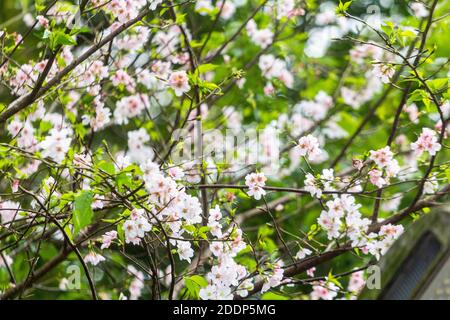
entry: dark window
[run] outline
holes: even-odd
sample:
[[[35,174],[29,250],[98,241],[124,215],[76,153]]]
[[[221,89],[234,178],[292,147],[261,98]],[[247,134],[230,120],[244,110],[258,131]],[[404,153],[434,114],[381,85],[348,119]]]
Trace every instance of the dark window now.
[[[416,289],[427,275],[435,259],[439,254],[442,245],[432,232],[426,232],[420,239],[412,250],[409,255],[397,270],[391,282],[388,286],[386,290],[382,293],[380,298],[386,300],[404,300],[413,298],[413,295]]]

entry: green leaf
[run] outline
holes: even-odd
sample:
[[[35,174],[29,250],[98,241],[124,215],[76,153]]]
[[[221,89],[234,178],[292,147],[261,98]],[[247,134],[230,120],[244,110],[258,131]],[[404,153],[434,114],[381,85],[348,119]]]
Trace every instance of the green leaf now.
[[[395,27],[394,23],[390,21],[387,21],[383,23],[385,24],[381,26],[381,28],[385,34],[389,36],[390,37],[393,33],[395,29]]]
[[[353,1],[348,1],[344,3],[343,8],[345,10],[347,10],[352,2]]]
[[[340,0],[338,7],[336,9],[336,14],[341,15],[342,15],[347,11],[349,7],[352,2],[353,1],[348,1],[344,3],[343,4]]]
[[[64,228],[65,233],[66,233],[70,240],[71,241],[73,242],[73,235],[69,224],[66,224]]]
[[[440,78],[436,79],[427,81],[427,83],[429,87],[433,92],[437,92],[445,90],[448,88],[448,79],[446,78]]]
[[[57,30],[46,35],[44,32],[44,39],[48,37],[50,41],[50,46],[53,50],[60,46],[67,45],[76,45],[77,43],[74,38],[70,35],[65,33],[61,30]]]
[[[279,294],[271,292],[265,292],[261,297],[262,300],[289,300],[289,297]]]
[[[421,89],[416,89],[416,90],[412,92],[408,100],[409,104],[411,102],[420,101],[424,104],[428,112],[432,111],[430,107],[431,103],[429,96],[427,92]]]
[[[55,36],[55,44],[58,45],[75,45],[78,43],[69,35],[61,32],[57,32]]]
[[[87,26],[80,26],[82,27],[75,28],[70,31],[70,35],[75,35],[81,33],[90,33],[91,31],[91,29]]]
[[[211,71],[215,70],[218,66],[213,64],[202,64],[204,65],[200,65],[198,68],[199,73],[201,74]]]
[[[130,188],[132,187],[133,183],[131,175],[125,172],[120,172],[116,177],[116,182],[119,188],[123,188],[123,186]]]
[[[330,270],[327,277],[327,281],[330,282],[334,283],[337,286],[342,289],[343,287],[339,281],[333,276],[332,271],[333,270]]]
[[[415,37],[416,35],[416,33],[409,29],[404,29],[400,31],[399,30],[399,35],[403,37]]]
[[[346,130],[349,134],[353,134],[358,126],[358,120],[356,120],[354,116],[347,112],[341,112],[340,114],[339,112],[340,118],[340,119],[338,122],[339,125]]]
[[[193,40],[190,43],[191,47],[194,48],[198,48],[203,46],[203,41]]]
[[[202,287],[206,287],[208,284],[207,280],[201,276],[197,275],[194,275],[190,277],[184,277],[185,287],[186,287],[189,298],[194,299],[199,299],[199,292]]]
[[[186,20],[186,13],[182,14],[179,14],[178,12],[175,23],[179,25],[183,24]]]
[[[41,121],[39,125],[41,133],[44,133],[50,130],[53,126],[51,122],[47,121]]]
[[[93,211],[91,206],[93,199],[93,195],[91,191],[87,190],[82,190],[76,197],[74,203],[73,219],[74,229],[74,234],[76,234],[83,228],[91,223],[93,216]]]
[[[186,225],[182,227],[184,228],[182,229],[184,229],[191,234],[193,234],[195,232],[196,228],[195,226],[191,225]]]
[[[449,184],[450,182],[450,169],[447,169],[445,172],[446,177],[448,181]]]
[[[46,7],[43,0],[36,0],[35,3],[35,8],[37,12],[39,12],[45,10],[45,6]]]
[[[98,167],[103,171],[109,174],[110,175],[114,175],[115,173],[115,167],[113,163],[102,160],[98,163]]]
[[[123,243],[124,243],[125,239],[125,235],[123,227],[123,222],[122,222],[117,225],[117,231],[119,240]]]
[[[189,278],[201,287],[206,287],[208,284],[207,280],[203,277],[199,275],[194,275]]]

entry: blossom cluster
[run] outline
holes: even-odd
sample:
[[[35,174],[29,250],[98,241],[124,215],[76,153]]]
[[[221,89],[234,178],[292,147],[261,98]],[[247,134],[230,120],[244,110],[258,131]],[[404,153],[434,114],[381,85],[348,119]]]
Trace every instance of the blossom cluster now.
[[[253,197],[257,200],[261,199],[261,196],[263,196],[267,193],[264,189],[265,183],[267,179],[264,174],[265,173],[250,173],[252,174],[248,174],[245,178],[245,182],[249,189],[248,194],[248,195]]]
[[[415,142],[411,144],[411,148],[419,157],[422,153],[427,152],[432,156],[434,156],[441,148],[437,135],[435,131],[428,128],[423,128],[421,133],[416,142]]]
[[[361,204],[356,204],[354,196],[342,195],[340,197],[336,197],[332,200],[326,202],[327,210],[323,210],[318,219],[318,223],[327,234],[328,240],[337,239],[348,238],[351,242],[352,247],[361,248],[363,252],[373,255],[378,259],[385,253],[393,243],[403,232],[403,228],[400,224],[396,226],[391,224],[383,225],[378,233],[368,233],[371,222],[368,218],[364,218],[360,212]]]
[[[370,151],[370,160],[374,161],[378,169],[375,168],[369,171],[370,182],[379,188],[383,187],[385,185],[389,184],[389,179],[397,176],[400,169],[398,161],[393,158],[393,154],[389,146],[383,148],[375,151],[373,150]],[[383,172],[384,171],[385,175],[383,178]]]
[[[281,59],[277,58],[270,54],[262,55],[259,59],[258,65],[263,75],[267,80],[276,79],[280,81],[288,88],[292,88],[294,84],[294,78],[292,74],[289,70],[285,61]]]

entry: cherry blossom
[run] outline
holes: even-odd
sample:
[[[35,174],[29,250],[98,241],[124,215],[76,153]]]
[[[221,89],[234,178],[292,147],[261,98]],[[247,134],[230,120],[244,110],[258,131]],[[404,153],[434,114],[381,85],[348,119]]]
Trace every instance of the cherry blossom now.
[[[363,275],[363,271],[359,271],[352,273],[352,274],[349,281],[348,287],[348,291],[352,292],[356,294],[357,294],[363,289],[365,285],[365,281]]]
[[[414,123],[418,123],[420,114],[417,105],[414,103],[404,107],[405,112],[408,114],[410,120]]]
[[[175,91],[176,96],[180,96],[184,93],[189,91],[190,90],[190,86],[188,82],[188,78],[186,72],[184,71],[178,71],[173,73],[172,73],[169,78],[169,84]]]
[[[267,291],[272,287],[276,287],[281,284],[284,278],[284,274],[283,263],[282,261],[279,261],[274,264],[272,273],[267,277],[265,278],[263,286],[261,290],[261,294]]]
[[[309,192],[312,197],[322,198],[323,191],[333,191],[334,189],[332,185],[335,179],[334,177],[334,173],[333,169],[324,169],[321,174],[319,178],[314,177],[311,173],[307,173],[304,180],[305,190]]]
[[[310,159],[313,159],[319,156],[322,152],[320,148],[319,140],[315,137],[312,135],[308,135],[300,138],[298,142],[297,147],[300,151],[300,155],[306,157]]]
[[[426,9],[425,5],[419,2],[413,2],[409,5],[412,10],[415,16],[419,17],[421,18],[426,17],[429,15],[429,11]]]
[[[395,73],[395,69],[392,67],[388,65],[380,63],[375,63],[373,69],[373,74],[381,80],[381,82],[385,83],[389,83],[391,79]]]
[[[191,258],[192,258],[194,254],[194,250],[192,249],[191,244],[187,241],[177,241],[177,251],[179,256],[181,260],[185,260],[189,262],[191,262]]]
[[[152,226],[148,220],[144,213],[144,209],[133,209],[130,214],[130,219],[126,220],[123,224],[123,228],[125,235],[125,239],[126,243],[140,244],[142,238],[144,238],[145,234],[151,230]]]
[[[109,248],[113,240],[117,239],[117,231],[112,230],[114,231],[109,231],[105,233],[102,237],[102,242],[101,249]]]
[[[162,0],[150,0],[150,10],[155,10],[159,4],[160,4],[164,1]]]
[[[295,256],[296,258],[300,260],[305,258],[307,256],[311,254],[312,252],[312,251],[306,248],[303,248],[299,250]]]
[[[231,1],[223,1],[221,0],[216,2],[216,8],[220,10],[221,9],[220,17],[225,20],[229,20],[234,14],[236,10],[236,8],[235,4]]]
[[[265,173],[250,173],[252,174],[248,174],[245,178],[245,182],[249,189],[247,192],[248,195],[255,198],[256,200],[260,200],[262,196],[266,195],[266,191],[263,189],[265,185],[265,182],[267,179],[264,174]]]
[[[324,300],[332,300],[337,296],[339,289],[333,282],[319,281],[317,284],[313,285],[313,291],[311,294],[311,299],[313,300],[317,300],[321,299]]]
[[[12,201],[7,200],[5,201],[1,201],[0,204],[0,215],[2,224],[5,224],[14,221],[19,215],[20,204]]]
[[[383,148],[376,151],[371,150],[370,153],[370,159],[374,161],[378,167],[383,168],[388,166],[389,164],[393,159],[393,154],[391,151],[389,146]]]
[[[84,258],[84,262],[87,263],[88,263],[94,266],[98,265],[101,262],[106,260],[103,256],[93,251],[90,251]]]
[[[70,147],[70,143],[72,139],[71,136],[72,133],[70,129],[66,129],[58,130],[54,128],[50,130],[50,134],[40,143],[39,142],[39,147],[42,151],[42,157],[48,157],[52,159],[58,163],[61,163],[65,158],[65,156]]]
[[[38,15],[36,18],[41,26],[46,29],[49,27],[49,23],[48,19],[47,19],[43,16],[42,15]]]
[[[437,133],[433,130],[428,128],[423,128],[421,133],[419,137],[415,142],[411,144],[411,148],[419,157],[424,152],[428,152],[431,156],[435,155],[437,151],[441,150],[441,145],[438,141]]]
[[[131,96],[125,97],[118,101],[116,107],[114,111],[114,115],[115,121],[119,124],[126,124],[130,121],[128,120],[141,114],[144,109],[149,106],[148,97],[144,95],[133,95]]]
[[[309,269],[306,271],[306,272],[309,277],[314,277],[314,276],[316,269],[317,268],[313,267]]]
[[[373,169],[368,172],[370,180],[371,183],[379,188],[380,188],[387,184],[386,180],[381,176],[383,175],[381,171],[376,169]]]

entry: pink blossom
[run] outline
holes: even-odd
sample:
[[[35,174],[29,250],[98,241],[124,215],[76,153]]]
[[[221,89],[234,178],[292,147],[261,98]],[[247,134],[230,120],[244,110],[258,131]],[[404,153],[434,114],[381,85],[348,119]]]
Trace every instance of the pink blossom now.
[[[382,173],[381,171],[376,169],[373,169],[368,172],[370,181],[371,183],[379,188],[384,187],[382,186],[386,185],[386,180],[382,177]]]
[[[423,18],[428,16],[429,12],[426,8],[424,4],[419,2],[414,2],[410,4],[410,7],[416,17]]]
[[[320,300],[318,299],[327,300],[332,300],[337,296],[339,288],[333,283],[324,281],[320,281],[314,285],[313,286],[313,291],[311,294],[311,299],[314,300]]]
[[[307,136],[302,137],[299,139],[297,147],[300,151],[300,156],[304,156],[310,158],[314,158],[318,156],[323,152],[320,148],[319,142],[317,138],[311,135],[307,135]]]
[[[315,274],[316,268],[314,267],[310,268],[306,271],[306,272],[309,277],[314,277],[314,272]]]
[[[349,281],[348,287],[348,291],[352,292],[357,294],[358,293],[363,289],[365,285],[365,281],[363,275],[363,271],[353,272],[352,274]]]
[[[404,111],[408,114],[410,121],[414,123],[418,123],[420,113],[416,104],[414,103],[410,104],[412,105],[405,106]]]
[[[411,148],[415,153],[416,155],[420,156],[424,152],[429,152],[430,155],[433,156],[441,149],[441,145],[438,141],[437,135],[435,131],[431,129],[427,128],[423,128],[420,136],[415,142],[411,144]]]
[[[101,255],[92,251],[90,251],[83,259],[85,263],[88,263],[94,266],[95,266],[101,262],[106,260],[105,259],[102,255]]]
[[[377,77],[384,83],[389,83],[391,78],[392,78],[395,73],[395,69],[389,65],[388,65],[381,63],[375,63],[373,69],[373,74]]]
[[[105,233],[102,237],[102,242],[101,249],[109,248],[112,243],[112,241],[116,239],[118,234],[117,235],[117,231],[116,231],[112,230],[114,231],[109,231]]]
[[[0,201],[0,211],[1,223],[4,224],[14,221],[18,216],[19,214],[20,204],[12,201],[7,200],[5,201]]]
[[[265,182],[267,179],[264,174],[265,173],[250,173],[252,174],[248,174],[245,178],[246,182],[244,183],[249,187],[248,193],[247,191],[248,195],[253,197],[257,200],[261,199],[261,196],[265,195],[266,193],[264,189],[262,188],[265,186]]]
[[[38,15],[36,18],[41,26],[46,29],[49,27],[49,23],[48,19],[41,15]]]
[[[175,93],[176,96],[180,96],[184,93],[189,91],[190,90],[190,86],[188,82],[188,77],[185,71],[178,71],[172,73],[169,78],[169,85],[174,89]]]
[[[371,150],[370,153],[370,159],[374,161],[379,168],[383,168],[389,165],[389,164],[393,159],[393,154],[391,151],[389,146],[387,146],[383,148],[376,151]]]
[[[299,260],[304,259],[304,258],[312,253],[312,251],[306,248],[303,248],[299,250],[296,255],[295,258]]]

